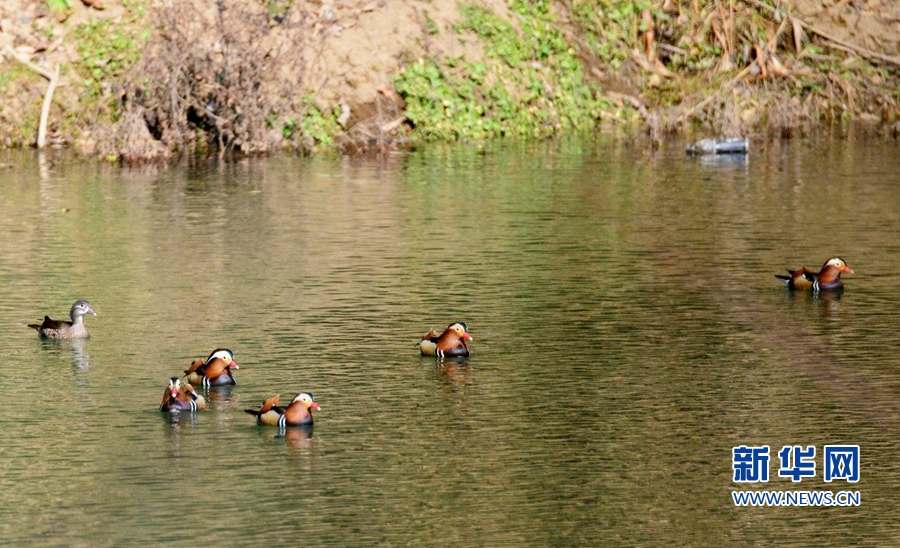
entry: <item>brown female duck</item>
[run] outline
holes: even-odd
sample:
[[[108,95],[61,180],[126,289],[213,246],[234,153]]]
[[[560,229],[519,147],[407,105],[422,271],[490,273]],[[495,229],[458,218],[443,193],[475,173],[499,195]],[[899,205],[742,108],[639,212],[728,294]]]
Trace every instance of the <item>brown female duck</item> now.
[[[72,306],[70,312],[71,322],[54,320],[45,315],[42,324],[28,324],[28,326],[38,331],[40,335],[51,338],[66,339],[80,339],[89,338],[89,334],[83,322],[83,318],[86,314],[97,315],[92,309],[90,303],[84,300],[78,300]]]
[[[169,380],[169,385],[166,390],[159,410],[164,412],[175,411],[186,411],[193,412],[198,410],[205,409],[206,405],[205,399],[195,391],[189,383],[182,384],[179,378],[174,377]]]
[[[292,426],[304,426],[313,424],[312,410],[320,410],[311,393],[299,393],[287,408],[282,408],[277,406],[280,394],[266,400],[259,410],[245,410],[246,413],[256,416],[258,424],[283,427]]]
[[[804,266],[794,271],[788,270],[789,275],[775,275],[780,279],[784,280],[788,288],[794,290],[811,290],[815,292],[824,291],[837,291],[843,289],[844,285],[840,277],[841,273],[853,274],[853,272],[841,258],[832,258],[826,262],[820,270],[816,272]]]
[[[450,325],[440,335],[433,329],[424,335],[418,345],[423,356],[452,357],[468,357],[470,353],[465,341],[469,341],[473,340],[468,332],[467,325],[461,321]]]

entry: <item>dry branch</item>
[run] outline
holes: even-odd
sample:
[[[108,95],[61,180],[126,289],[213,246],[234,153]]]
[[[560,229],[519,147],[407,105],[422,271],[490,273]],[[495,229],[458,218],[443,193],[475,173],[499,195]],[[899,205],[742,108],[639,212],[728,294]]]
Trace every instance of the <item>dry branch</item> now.
[[[54,76],[53,72],[37,65],[31,62],[29,58],[15,51],[9,46],[5,46],[4,51],[9,55],[49,80],[52,80]]]
[[[42,149],[46,143],[46,129],[49,116],[49,111],[52,101],[52,96],[58,84],[59,76],[59,66],[52,72],[41,67],[33,63],[25,56],[20,54],[7,45],[3,50],[15,59],[49,80],[48,86],[44,96],[39,125],[36,145],[38,149]]]
[[[875,52],[863,47],[855,45],[837,38],[789,14],[787,15],[801,27],[833,43],[848,49],[860,56],[865,58],[877,60],[892,64],[900,67],[900,58],[893,57]],[[757,7],[764,8],[774,13],[777,13],[777,9],[758,0],[746,0],[751,4]]]
[[[37,140],[37,148],[41,149],[45,146],[46,140],[46,131],[49,114],[49,110],[51,106],[53,93],[58,83],[59,73],[59,66],[57,66],[51,78],[44,96],[40,118]]]

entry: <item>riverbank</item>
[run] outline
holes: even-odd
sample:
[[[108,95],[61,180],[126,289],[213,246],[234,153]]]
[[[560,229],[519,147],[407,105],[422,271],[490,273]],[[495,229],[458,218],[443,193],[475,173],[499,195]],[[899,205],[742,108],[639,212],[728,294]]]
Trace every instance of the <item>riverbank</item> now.
[[[140,162],[181,154],[232,151],[248,154],[335,149],[347,152],[382,151],[426,141],[478,141],[502,137],[539,138],[605,127],[649,134],[653,141],[676,131],[728,136],[751,134],[782,137],[802,134],[822,124],[863,123],[891,136],[900,132],[900,8],[888,0],[848,3],[801,0],[777,8],[757,0],[675,2],[573,1],[535,2],[490,0],[475,3],[435,0],[309,2],[222,0],[218,3],[112,0],[90,2],[11,0],[0,9],[0,147],[62,146],[113,160]]]

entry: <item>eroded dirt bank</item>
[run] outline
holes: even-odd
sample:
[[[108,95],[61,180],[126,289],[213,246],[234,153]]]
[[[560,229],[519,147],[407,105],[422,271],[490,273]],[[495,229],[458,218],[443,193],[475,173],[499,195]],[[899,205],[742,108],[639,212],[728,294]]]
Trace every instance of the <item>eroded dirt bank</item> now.
[[[216,3],[197,0],[8,0],[0,6],[0,146],[66,146],[112,159],[143,161],[180,153],[231,150],[253,153],[333,147],[348,151],[384,149],[419,140],[480,140],[507,136],[542,137],[609,126],[649,132],[652,137],[698,127],[707,133],[727,136],[750,133],[789,136],[832,122],[872,124],[888,135],[897,134],[900,109],[900,5],[892,0],[842,1],[668,0],[659,2],[604,0],[486,0],[459,3],[455,0],[220,0]]]

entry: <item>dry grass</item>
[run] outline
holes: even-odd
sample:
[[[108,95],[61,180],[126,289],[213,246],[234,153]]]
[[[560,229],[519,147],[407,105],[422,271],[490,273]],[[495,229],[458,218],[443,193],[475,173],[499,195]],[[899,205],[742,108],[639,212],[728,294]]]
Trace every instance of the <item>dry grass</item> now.
[[[151,135],[146,122],[144,109],[139,106],[135,106],[124,113],[116,124],[101,129],[98,133],[97,151],[102,155],[107,157],[114,156],[120,158],[124,164],[133,165],[169,158],[170,154],[168,149]]]
[[[103,145],[112,150],[121,145],[134,145],[134,149],[120,149],[123,157],[137,158],[144,152],[152,153],[150,159],[161,157],[136,139],[122,141],[121,134],[135,135],[140,118],[145,121],[146,132],[167,150],[192,151],[214,148],[220,152],[237,151],[246,154],[266,153],[285,144],[278,130],[284,126],[286,113],[303,112],[303,81],[288,75],[302,74],[306,62],[305,25],[303,12],[287,10],[278,16],[270,15],[261,4],[232,0],[219,0],[203,12],[190,2],[173,2],[159,11],[158,32],[152,37],[141,60],[131,71],[122,98],[128,113],[116,125],[125,124],[132,128],[108,132],[117,141]],[[289,73],[283,69],[286,65],[293,68]]]

